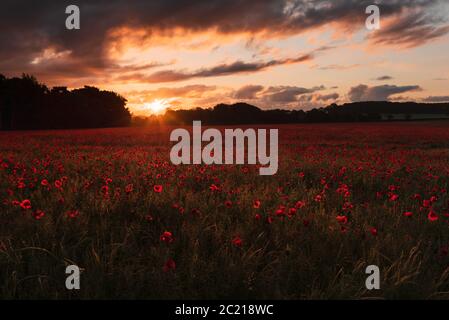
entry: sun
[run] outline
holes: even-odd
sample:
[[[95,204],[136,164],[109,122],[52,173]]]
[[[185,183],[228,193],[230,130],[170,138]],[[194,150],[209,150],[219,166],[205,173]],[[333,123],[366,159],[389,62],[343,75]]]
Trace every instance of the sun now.
[[[154,114],[159,114],[161,113],[169,107],[169,104],[167,100],[163,99],[157,99],[149,103],[145,103],[144,108],[152,112]]]

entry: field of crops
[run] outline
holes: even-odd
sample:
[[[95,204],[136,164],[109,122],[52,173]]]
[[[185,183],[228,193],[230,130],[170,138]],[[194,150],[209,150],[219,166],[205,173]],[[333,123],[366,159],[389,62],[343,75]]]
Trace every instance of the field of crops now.
[[[335,124],[280,126],[279,172],[273,176],[260,176],[256,166],[174,166],[169,161],[171,127],[66,131],[0,132],[0,297],[5,298],[30,298],[73,299],[102,298],[183,299],[260,298],[281,299],[416,298],[449,299],[449,121],[369,124]],[[81,268],[81,290],[68,291],[65,286],[65,267],[73,264]],[[367,265],[378,265],[381,272],[381,289],[368,291],[365,286]]]

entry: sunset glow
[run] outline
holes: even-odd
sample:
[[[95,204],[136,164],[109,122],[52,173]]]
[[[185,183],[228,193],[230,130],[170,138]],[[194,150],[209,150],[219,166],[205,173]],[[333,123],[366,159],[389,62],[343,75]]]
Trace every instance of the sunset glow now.
[[[159,114],[164,112],[169,106],[169,104],[167,100],[162,99],[158,99],[149,103],[145,103],[143,109],[147,110],[153,114]]]

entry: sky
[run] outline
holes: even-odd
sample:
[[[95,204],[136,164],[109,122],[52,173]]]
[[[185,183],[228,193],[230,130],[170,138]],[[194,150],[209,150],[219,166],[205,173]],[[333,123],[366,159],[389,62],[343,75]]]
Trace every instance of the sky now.
[[[2,0],[0,7],[0,73],[10,77],[28,73],[50,86],[82,87],[88,85],[115,91],[127,98],[130,110],[136,115],[147,115],[164,112],[167,108],[180,109],[199,107],[211,107],[219,103],[247,102],[265,109],[279,108],[307,110],[336,103],[379,100],[433,102],[449,102],[449,1],[445,0],[315,0],[132,0],[61,1],[47,0],[32,3],[22,0]],[[75,3],[80,9],[80,30],[69,30],[65,27],[66,7]],[[365,23],[367,17],[366,8],[373,3],[380,7],[380,30],[367,30]]]

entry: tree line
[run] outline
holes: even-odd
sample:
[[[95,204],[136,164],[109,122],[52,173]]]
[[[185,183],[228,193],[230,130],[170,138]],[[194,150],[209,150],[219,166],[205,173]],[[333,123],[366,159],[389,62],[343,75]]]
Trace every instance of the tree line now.
[[[131,124],[131,113],[126,107],[127,99],[114,92],[101,90],[97,88],[88,86],[79,89],[69,90],[65,87],[54,87],[50,89],[46,85],[39,83],[35,77],[25,74],[20,77],[8,78],[0,74],[0,128],[4,130],[56,129],[89,128],[97,128],[127,126]]]
[[[264,124],[314,123],[339,122],[373,122],[394,119],[393,115],[403,115],[404,120],[411,120],[413,115],[417,118],[421,115],[435,115],[445,119],[449,117],[449,103],[431,104],[408,102],[403,103],[395,102],[380,101],[378,102],[359,102],[343,104],[343,105],[332,104],[326,107],[312,109],[308,111],[300,110],[285,110],[281,109],[267,110],[263,110],[257,107],[244,103],[239,103],[231,105],[224,104],[220,104],[212,108],[206,109],[200,108],[185,110],[168,110],[163,116],[150,118],[147,122],[162,122],[175,125],[191,125],[193,120],[198,120],[207,125],[213,125]],[[141,125],[144,123],[141,118],[137,123]]]

